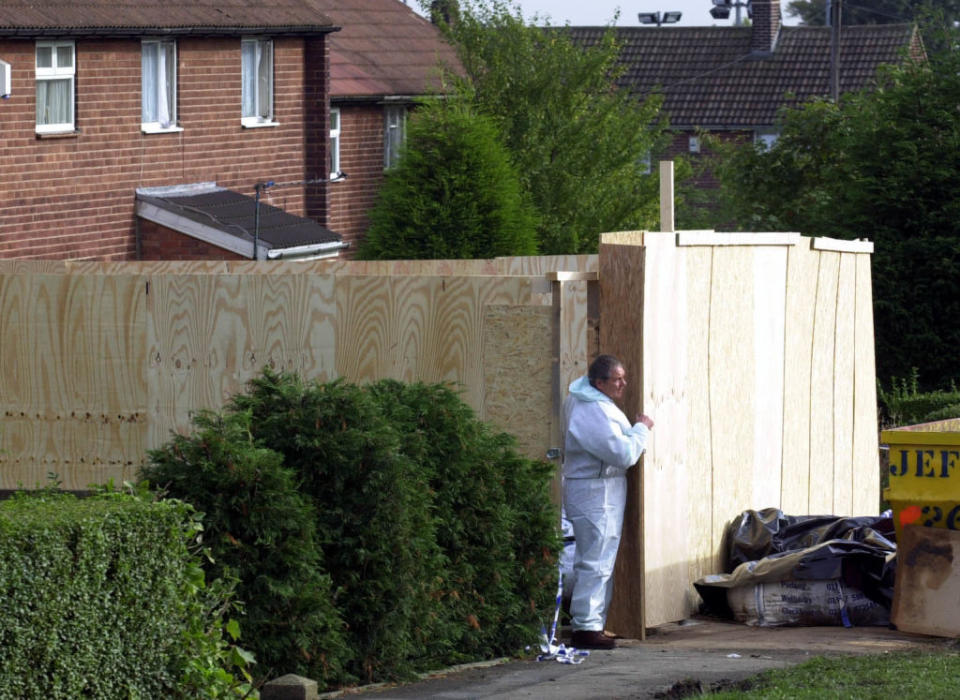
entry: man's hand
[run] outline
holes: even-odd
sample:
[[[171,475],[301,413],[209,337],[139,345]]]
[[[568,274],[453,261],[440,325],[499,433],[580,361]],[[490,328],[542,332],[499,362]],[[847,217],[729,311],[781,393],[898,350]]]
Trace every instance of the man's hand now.
[[[648,429],[652,429],[654,426],[654,421],[650,417],[645,414],[637,414],[635,422],[642,423],[648,427]]]

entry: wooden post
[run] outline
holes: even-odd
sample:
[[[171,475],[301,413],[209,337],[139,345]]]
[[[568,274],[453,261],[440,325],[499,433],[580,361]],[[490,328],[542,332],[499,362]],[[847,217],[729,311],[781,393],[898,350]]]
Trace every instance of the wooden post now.
[[[674,207],[674,165],[673,161],[660,161],[660,220],[662,232],[671,232],[675,231]]]

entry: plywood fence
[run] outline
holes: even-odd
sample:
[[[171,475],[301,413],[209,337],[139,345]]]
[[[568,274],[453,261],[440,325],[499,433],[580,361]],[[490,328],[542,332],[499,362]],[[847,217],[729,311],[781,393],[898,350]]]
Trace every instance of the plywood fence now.
[[[516,435],[525,453],[540,458],[561,444],[559,414],[565,390],[599,350],[621,356],[631,379],[624,409],[649,413],[657,423],[642,470],[631,470],[631,492],[609,626],[621,634],[640,638],[646,628],[688,616],[698,604],[691,582],[717,570],[724,525],[744,509],[776,506],[791,514],[874,514],[879,498],[869,243],[803,238],[797,234],[631,233],[604,234],[599,255],[428,262],[198,263],[39,263],[0,261],[0,489],[37,485],[54,471],[68,488],[134,477],[148,449],[164,444],[172,431],[188,431],[193,411],[219,407],[266,365],[324,380],[340,377],[359,382],[385,377],[457,383],[479,415]]]
[[[559,443],[556,387],[584,369],[588,352],[586,287],[598,264],[596,256],[562,256],[471,261],[263,263],[84,263],[0,261],[0,489],[37,486],[56,473],[66,489],[84,489],[90,484],[133,479],[148,450],[166,443],[172,431],[189,431],[191,415],[199,409],[218,409],[265,366],[296,371],[309,378],[328,380],[339,377],[358,382],[386,378],[454,383],[479,415],[516,435],[524,452],[539,459]]]
[[[875,515],[880,502],[869,243],[804,238],[797,234],[724,234],[689,232],[605,234],[600,251],[601,348],[623,357],[629,374],[637,377],[626,400],[628,411],[643,410],[657,421],[642,470],[631,474],[631,503],[616,577],[615,600],[608,627],[626,636],[641,637],[645,628],[688,616],[699,603],[690,582],[721,569],[719,556],[724,527],[745,508],[779,507],[789,514]],[[610,317],[631,322],[609,323]]]

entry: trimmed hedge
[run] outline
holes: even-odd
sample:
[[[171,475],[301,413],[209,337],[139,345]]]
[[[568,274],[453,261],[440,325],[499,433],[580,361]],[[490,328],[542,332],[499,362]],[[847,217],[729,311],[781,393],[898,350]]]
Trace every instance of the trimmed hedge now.
[[[204,585],[203,574],[188,544],[197,533],[192,507],[180,502],[148,503],[121,494],[80,500],[70,495],[46,491],[15,497],[0,504],[0,688],[5,697],[40,698],[98,698],[226,696],[238,683],[219,662],[226,658],[218,616],[228,591]]]

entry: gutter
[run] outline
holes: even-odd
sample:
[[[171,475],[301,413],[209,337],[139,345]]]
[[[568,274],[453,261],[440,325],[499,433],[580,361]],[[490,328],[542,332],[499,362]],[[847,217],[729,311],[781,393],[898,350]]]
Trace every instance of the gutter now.
[[[336,241],[317,244],[275,249],[267,249],[265,257],[269,260],[277,260],[288,259],[296,261],[306,261],[331,257],[336,257],[340,251],[349,247],[349,242]]]

